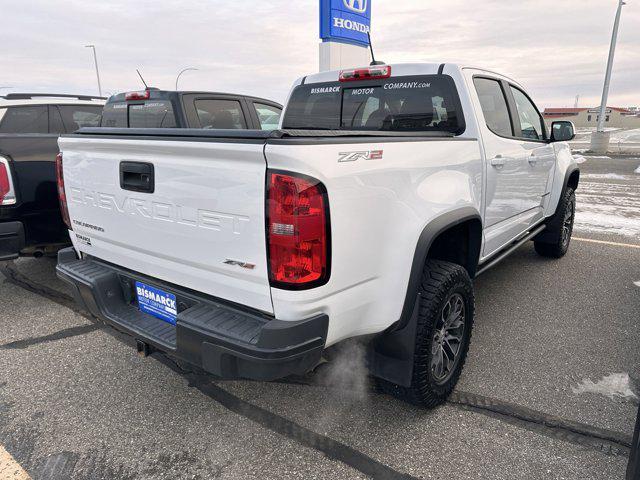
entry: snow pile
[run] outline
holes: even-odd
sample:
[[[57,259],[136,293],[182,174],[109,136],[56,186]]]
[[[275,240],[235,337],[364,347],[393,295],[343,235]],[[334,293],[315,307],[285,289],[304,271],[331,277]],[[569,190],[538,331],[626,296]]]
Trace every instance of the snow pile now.
[[[608,173],[604,174],[586,174],[582,176],[583,180],[594,180],[598,179],[598,180],[602,179],[609,180],[633,180],[633,177],[614,173]]]
[[[640,219],[636,219],[619,216],[614,213],[587,212],[583,211],[576,214],[575,227],[577,231],[606,234],[615,234],[635,238],[640,237]]]
[[[626,373],[614,373],[604,377],[599,381],[594,383],[591,379],[585,379],[578,385],[572,388],[573,394],[593,393],[603,395],[613,400],[620,398],[624,400],[633,401],[637,403],[639,399],[636,393],[632,390],[630,376]]]
[[[634,174],[622,175],[611,173],[592,173],[583,175],[580,187],[576,192],[577,198],[575,223],[574,227],[576,231],[607,234],[616,234],[631,237],[635,239],[640,238],[640,191],[637,186],[638,177]]]
[[[605,131],[610,133],[610,143],[636,143],[640,142],[640,129],[605,128]],[[577,128],[575,132],[577,137],[571,142],[582,142],[590,140],[591,135],[595,130],[595,128]]]
[[[620,153],[630,153],[640,151],[640,128],[631,129],[609,128],[605,128],[605,131],[609,132],[610,136],[609,145],[609,151]],[[590,151],[591,135],[595,128],[582,128],[576,130],[576,135],[574,139],[568,143],[576,149],[585,149],[585,151]]]
[[[610,142],[621,143],[635,143],[640,142],[640,129],[636,129],[624,130],[621,129],[611,133]]]

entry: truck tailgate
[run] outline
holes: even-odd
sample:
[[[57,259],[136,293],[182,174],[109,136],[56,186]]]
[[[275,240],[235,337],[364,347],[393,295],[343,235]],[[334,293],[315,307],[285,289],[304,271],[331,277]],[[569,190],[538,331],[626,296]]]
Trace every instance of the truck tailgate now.
[[[72,240],[79,251],[145,275],[216,297],[239,303],[269,313],[273,313],[268,277],[265,235],[265,181],[266,167],[263,150],[264,141],[259,139],[185,139],[118,137],[91,137],[79,135],[61,138],[59,143],[63,158],[65,186],[73,229]],[[144,183],[144,175],[152,175],[153,191]]]

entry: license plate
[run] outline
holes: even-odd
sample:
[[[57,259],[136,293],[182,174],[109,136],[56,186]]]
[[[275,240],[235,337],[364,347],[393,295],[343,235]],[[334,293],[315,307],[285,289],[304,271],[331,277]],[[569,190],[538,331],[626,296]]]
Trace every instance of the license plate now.
[[[176,324],[177,310],[176,297],[175,295],[137,281],[136,284],[136,291],[138,302],[139,310],[152,315],[158,318],[174,325]]]

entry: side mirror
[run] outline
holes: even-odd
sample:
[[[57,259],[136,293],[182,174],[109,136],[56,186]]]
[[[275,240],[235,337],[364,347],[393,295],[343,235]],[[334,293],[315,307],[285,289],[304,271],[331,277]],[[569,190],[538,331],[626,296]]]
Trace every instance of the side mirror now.
[[[575,136],[575,128],[572,122],[568,121],[554,121],[551,126],[551,142],[555,142],[568,141],[572,140]]]

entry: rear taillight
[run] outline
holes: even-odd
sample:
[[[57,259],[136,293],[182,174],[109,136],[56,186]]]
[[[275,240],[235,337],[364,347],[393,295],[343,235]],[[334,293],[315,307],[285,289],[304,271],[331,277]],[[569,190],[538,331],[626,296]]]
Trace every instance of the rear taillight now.
[[[141,91],[129,92],[125,94],[125,100],[146,100],[150,98],[150,91],[148,90],[145,90]]]
[[[70,231],[72,229],[71,223],[70,221],[65,190],[64,182],[63,169],[63,160],[62,153],[58,153],[56,157],[55,166],[56,171],[57,187],[58,194],[61,214],[64,222]]]
[[[267,231],[270,280],[271,286],[287,289],[304,289],[323,285],[328,281],[330,273],[330,231],[328,199],[326,190],[322,183],[316,179],[307,176],[285,172],[268,171],[267,182]]]
[[[389,78],[391,75],[391,66],[386,65],[384,66],[374,66],[370,67],[346,70],[341,70],[339,77],[339,82],[357,81],[361,80],[380,79]]]
[[[0,205],[12,205],[16,203],[16,198],[10,169],[8,160],[4,157],[0,157]]]

